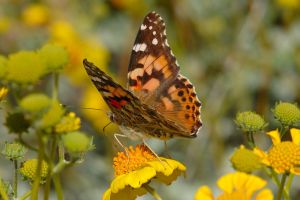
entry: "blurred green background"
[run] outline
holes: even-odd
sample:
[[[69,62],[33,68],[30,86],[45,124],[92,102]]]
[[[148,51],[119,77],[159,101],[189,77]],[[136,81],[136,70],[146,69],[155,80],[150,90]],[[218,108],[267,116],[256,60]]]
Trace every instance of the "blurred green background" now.
[[[188,77],[195,86],[198,95],[203,104],[202,111],[203,126],[196,139],[173,139],[168,142],[168,150],[173,158],[182,162],[187,166],[187,178],[181,178],[170,186],[159,187],[158,191],[164,199],[180,200],[193,198],[195,192],[200,185],[207,184],[212,186],[220,175],[233,171],[229,162],[229,158],[235,148],[244,142],[244,138],[240,130],[237,130],[233,120],[238,111],[253,110],[262,115],[269,124],[268,130],[279,125],[274,122],[270,109],[279,101],[300,102],[300,0],[275,0],[271,1],[251,0],[232,1],[228,0],[177,0],[173,1],[109,0],[105,1],[97,0],[50,0],[46,1],[16,0],[0,0],[0,54],[5,55],[22,50],[36,50],[48,42],[63,44],[69,52],[70,60],[60,79],[59,97],[68,110],[76,112],[82,119],[83,130],[93,136],[96,149],[88,154],[84,163],[65,171],[63,178],[63,185],[66,199],[86,199],[93,200],[100,199],[104,191],[108,188],[113,176],[112,157],[119,148],[112,139],[112,134],[118,132],[117,126],[111,125],[102,134],[102,128],[110,121],[105,112],[109,110],[92,84],[82,66],[82,59],[87,58],[112,76],[120,83],[125,86],[130,53],[137,33],[144,16],[151,11],[157,11],[166,22],[168,41],[181,67],[181,73]],[[5,179],[11,179],[10,162],[0,156],[0,174]],[[147,141],[157,154],[165,155],[163,142],[154,139]],[[14,136],[7,134],[6,129],[0,125],[0,145]],[[40,83],[39,88],[45,91],[50,91],[49,79]],[[271,142],[263,136],[257,135],[257,141],[263,145]],[[4,115],[0,112],[0,123],[4,123]],[[28,186],[24,183],[20,189],[25,191]],[[134,143],[127,140],[122,140],[125,145]],[[85,108],[103,109],[104,111],[94,110]],[[151,199],[150,195],[140,199]]]

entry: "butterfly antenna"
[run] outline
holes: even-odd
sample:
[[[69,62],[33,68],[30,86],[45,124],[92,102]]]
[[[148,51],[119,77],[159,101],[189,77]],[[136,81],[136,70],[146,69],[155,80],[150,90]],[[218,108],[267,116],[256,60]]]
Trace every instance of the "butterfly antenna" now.
[[[104,126],[102,130],[103,132],[104,134],[105,132],[105,128],[109,126],[112,122],[110,122]]]
[[[81,107],[81,109],[92,110],[98,110],[102,111],[106,113],[106,111],[102,109],[98,108],[86,107]]]
[[[106,113],[108,112],[104,110],[99,108],[85,107],[80,107],[81,109],[94,110],[99,110],[104,112]],[[64,108],[75,108],[75,106],[72,106],[64,104],[59,104]]]

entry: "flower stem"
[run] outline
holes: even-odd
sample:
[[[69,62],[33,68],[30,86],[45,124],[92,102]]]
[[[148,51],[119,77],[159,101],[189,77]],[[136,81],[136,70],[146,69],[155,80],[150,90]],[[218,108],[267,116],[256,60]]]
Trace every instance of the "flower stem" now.
[[[252,149],[255,148],[256,144],[255,146],[255,141],[253,136],[253,132],[248,132],[247,135],[248,144]]]
[[[0,178],[0,198],[1,196],[3,200],[9,200],[7,193],[6,193],[4,184],[1,177]]]
[[[52,92],[52,98],[55,100],[59,99],[58,98],[58,94],[59,80],[59,74],[58,73],[54,73],[54,86]]]
[[[26,199],[31,195],[32,191],[33,190],[28,190],[30,191],[27,191],[24,195],[17,199],[20,200],[25,200]]]
[[[54,174],[56,175],[53,175],[53,179],[55,190],[57,195],[57,199],[59,200],[63,200],[64,199],[61,185],[60,178],[58,174]]]
[[[31,200],[38,200],[38,196],[39,188],[40,184],[41,176],[42,163],[44,155],[44,144],[41,133],[38,130],[37,132],[37,136],[39,145],[38,152],[38,161],[36,173],[35,179],[33,183],[32,189],[32,193]]]
[[[277,196],[277,200],[281,200],[282,195],[284,191],[284,188],[287,176],[289,175],[287,174],[283,174],[282,176],[280,185],[279,190]]]
[[[18,195],[18,162],[17,160],[13,160],[14,166],[14,180],[13,185],[14,197],[16,198]]]
[[[159,195],[152,187],[147,184],[146,183],[143,187],[157,200],[162,200],[162,199]]]
[[[51,184],[52,172],[53,168],[53,164],[55,157],[55,152],[57,145],[57,138],[55,135],[51,141],[52,142],[51,144],[50,157],[49,162],[49,166],[48,173],[46,179],[44,195],[44,200],[48,200],[49,198]]]
[[[264,167],[264,171],[268,174],[267,175],[272,178],[273,182],[278,186],[276,187],[280,187],[281,185],[280,180],[279,180],[277,175],[274,171],[273,169],[265,168]],[[289,194],[289,193],[286,188],[285,188],[283,192],[283,194],[286,200],[289,200],[290,199]]]

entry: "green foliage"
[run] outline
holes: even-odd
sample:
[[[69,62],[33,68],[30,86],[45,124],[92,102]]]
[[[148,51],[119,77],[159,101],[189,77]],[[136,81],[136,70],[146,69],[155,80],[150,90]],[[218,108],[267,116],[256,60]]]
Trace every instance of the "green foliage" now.
[[[19,111],[16,111],[12,112],[7,114],[7,115],[5,124],[9,130],[10,133],[15,133],[19,134],[27,132],[31,124],[31,123],[26,117],[24,113]]]
[[[66,50],[58,45],[47,44],[38,51],[22,51],[8,55],[8,59],[0,55],[0,78],[0,84],[4,84],[8,87],[1,87],[0,94],[1,100],[8,96],[9,101],[3,103],[4,109],[1,110],[6,116],[4,124],[10,133],[16,136],[12,142],[6,142],[2,151],[1,151],[5,158],[12,161],[14,167],[14,171],[13,192],[13,198],[18,198],[18,173],[20,173],[24,179],[30,181],[32,188],[19,199],[24,199],[30,195],[34,198],[38,195],[40,184],[44,184],[45,198],[50,191],[51,182],[54,181],[56,187],[56,191],[59,196],[63,191],[56,185],[60,184],[57,179],[53,180],[56,177],[67,167],[83,161],[85,153],[91,149],[92,145],[92,140],[83,133],[79,132],[72,133],[74,139],[79,138],[79,146],[75,148],[77,154],[80,152],[80,157],[70,161],[65,161],[65,154],[56,152],[56,148],[61,152],[65,150],[71,153],[74,149],[74,146],[67,142],[65,147],[61,144],[67,140],[61,138],[55,127],[59,123],[65,123],[68,128],[64,133],[68,133],[68,130],[78,130],[80,127],[80,118],[76,117],[75,113],[68,114],[69,118],[65,116],[65,110],[58,99],[58,72],[68,63],[68,56]],[[52,75],[55,84],[51,88],[53,96],[50,98],[47,90],[38,87],[40,81],[46,81],[44,78],[46,74]],[[6,197],[10,192],[4,189],[0,191],[0,199]],[[30,155],[36,156],[32,159],[25,159],[27,150],[30,150]],[[68,137],[67,141],[72,141],[73,138]],[[71,122],[63,120],[71,118]],[[19,160],[26,160],[20,164]]]

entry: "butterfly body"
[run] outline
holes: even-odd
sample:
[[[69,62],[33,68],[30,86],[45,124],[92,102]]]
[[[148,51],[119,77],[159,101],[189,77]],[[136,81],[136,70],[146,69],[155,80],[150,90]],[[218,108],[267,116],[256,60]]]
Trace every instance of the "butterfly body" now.
[[[110,117],[111,121],[119,125],[121,131],[132,139],[138,139],[146,137],[153,137],[165,140],[174,137],[185,137],[192,138],[197,136],[197,131],[201,127],[200,112],[201,103],[198,99],[193,86],[190,81],[179,73],[179,67],[175,58],[167,42],[164,23],[160,16],[154,12],[150,12],[145,18],[143,23],[140,28],[133,48],[128,71],[128,89],[125,89],[93,64],[89,62],[85,59],[83,62],[86,70],[92,81],[111,110]]]

